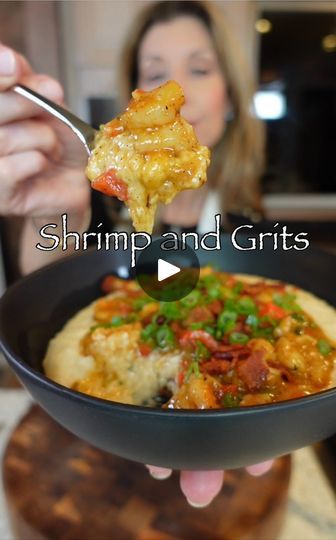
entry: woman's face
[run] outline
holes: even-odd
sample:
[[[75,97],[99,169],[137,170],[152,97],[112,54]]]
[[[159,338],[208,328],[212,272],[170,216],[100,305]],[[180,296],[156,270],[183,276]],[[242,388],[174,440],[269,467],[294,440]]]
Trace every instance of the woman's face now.
[[[185,102],[181,112],[184,118],[193,125],[197,136],[201,144],[212,147],[219,141],[225,128],[225,119],[229,106],[226,83],[224,76],[221,70],[211,37],[205,26],[197,18],[190,16],[180,16],[168,22],[158,23],[151,27],[145,35],[140,45],[139,52],[139,78],[137,86],[145,90],[149,90],[162,84],[166,81],[172,79],[177,81],[182,86],[185,96]]]

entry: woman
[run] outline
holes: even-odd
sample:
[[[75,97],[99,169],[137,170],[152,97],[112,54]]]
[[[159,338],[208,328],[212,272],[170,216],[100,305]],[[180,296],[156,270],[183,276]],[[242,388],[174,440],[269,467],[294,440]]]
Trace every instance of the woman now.
[[[212,157],[207,184],[200,190],[182,192],[171,204],[163,208],[161,218],[164,223],[189,227],[197,226],[203,233],[207,231],[215,213],[220,212],[225,216],[230,211],[253,217],[261,211],[259,184],[264,158],[264,125],[251,114],[251,108],[254,86],[239,52],[239,45],[229,31],[220,9],[208,2],[180,1],[168,1],[149,6],[140,16],[129,33],[130,37],[121,58],[120,83],[120,94],[128,99],[132,88],[139,87],[148,90],[170,79],[177,80],[184,90],[186,101],[181,113],[193,126],[201,144],[212,148]]]
[[[250,216],[260,211],[258,182],[263,162],[263,128],[250,112],[253,87],[247,79],[246,70],[238,56],[237,49],[219,12],[209,3],[171,1],[150,5],[137,20],[122,59],[121,83],[123,95],[129,97],[131,88],[151,89],[169,79],[175,79],[183,86],[186,101],[181,114],[193,125],[201,144],[212,147],[213,155],[207,186],[199,190],[183,192],[168,206],[163,208],[160,221],[168,226],[197,227],[205,231],[213,222],[213,215],[220,210],[225,216],[230,209]],[[0,213],[26,216],[21,241],[21,267],[25,274],[66,253],[61,251],[42,252],[34,248],[39,239],[39,228],[47,223],[59,223],[61,214],[67,211],[69,228],[81,232],[88,228],[90,220],[90,188],[84,173],[86,158],[84,150],[68,129],[36,108],[24,99],[8,90],[17,82],[24,84],[57,102],[62,102],[63,94],[60,85],[52,78],[35,74],[24,58],[0,44],[0,180],[2,188],[0,194]],[[181,488],[192,505],[201,506],[207,505],[222,487],[223,471],[198,472],[186,471],[181,473]],[[171,471],[150,467],[152,474],[158,478],[167,477]],[[256,475],[270,468],[270,462],[248,469]],[[93,214],[91,226],[103,216]]]

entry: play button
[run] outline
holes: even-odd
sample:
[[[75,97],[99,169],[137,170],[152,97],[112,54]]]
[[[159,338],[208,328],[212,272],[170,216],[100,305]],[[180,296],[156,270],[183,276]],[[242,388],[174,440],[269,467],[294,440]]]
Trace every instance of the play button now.
[[[135,268],[137,281],[145,292],[154,299],[160,301],[174,301],[179,300],[189,294],[197,284],[199,276],[199,263],[195,251],[185,243],[176,240],[169,249],[169,242],[159,239],[153,242],[139,254]]]
[[[167,279],[172,276],[175,275],[181,271],[181,268],[178,267],[162,259],[158,259],[158,271],[157,273],[158,277],[158,281],[160,282]]]

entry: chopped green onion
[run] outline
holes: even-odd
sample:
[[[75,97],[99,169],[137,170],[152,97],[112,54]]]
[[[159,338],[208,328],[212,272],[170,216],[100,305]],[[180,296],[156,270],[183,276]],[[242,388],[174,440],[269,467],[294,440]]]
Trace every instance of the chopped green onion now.
[[[201,297],[201,292],[196,289],[194,289],[194,290],[187,295],[187,296],[182,299],[181,298],[181,303],[183,306],[191,308],[196,306],[198,304]]]
[[[201,375],[198,362],[199,361],[193,360],[190,364],[187,371],[186,376],[187,381],[192,373],[196,375],[198,377]]]
[[[244,284],[241,282],[237,282],[232,289],[232,290],[235,295],[239,295],[242,291],[244,287]]]
[[[222,294],[222,288],[220,284],[215,284],[213,287],[209,288],[208,287],[207,293],[208,299],[212,301],[217,299],[221,298]]]
[[[99,323],[95,325],[90,328],[90,332],[92,332],[99,328],[111,328],[111,323]]]
[[[257,338],[264,338],[268,340],[272,341],[274,337],[274,329],[273,327],[261,328],[259,327],[254,330],[253,329],[252,337]]]
[[[230,311],[237,312],[237,303],[236,299],[231,298],[227,298],[225,301],[225,310]]]
[[[206,276],[203,276],[200,280],[200,285],[201,287],[204,286],[207,288],[208,288],[216,284],[221,286],[221,282],[215,274],[210,274]]]
[[[240,397],[229,392],[225,394],[222,401],[224,407],[234,407],[239,406],[241,399]]]
[[[327,356],[332,350],[332,347],[329,342],[323,339],[319,339],[317,343],[317,347],[319,351],[323,356]]]
[[[209,358],[211,354],[209,350],[207,348],[201,341],[197,340],[196,342],[195,359],[200,360],[207,359]]]
[[[230,343],[235,344],[244,344],[248,342],[249,340],[249,336],[246,334],[239,332],[234,332],[230,335],[229,339]]]
[[[221,297],[222,295],[222,283],[220,279],[214,274],[209,275],[205,276],[199,280],[198,289],[206,289],[206,294],[207,298],[211,301]]]
[[[178,320],[184,317],[184,315],[183,311],[177,302],[162,302],[160,303],[160,307],[159,314],[160,314],[164,315],[167,319],[172,320]]]
[[[274,328],[279,324],[279,320],[274,319],[271,317],[267,315],[260,317],[260,324],[265,323],[266,323],[273,327]]]
[[[273,295],[273,300],[275,304],[284,309],[287,311],[301,311],[301,309],[295,301],[296,299],[296,295],[287,293],[283,294],[279,294],[277,293]]]
[[[191,323],[189,326],[190,329],[192,330],[196,330],[203,329],[204,327],[204,322],[194,322],[196,323]]]
[[[112,327],[113,326],[120,326],[126,322],[125,318],[124,318],[120,316],[113,316],[110,323]]]
[[[167,324],[162,326],[160,326],[156,333],[156,339],[157,345],[161,348],[171,348],[174,346],[175,342],[175,337],[174,333]]]
[[[204,331],[205,331],[212,336],[215,337],[216,332],[216,328],[214,326],[206,325],[204,326],[203,327]]]
[[[243,297],[239,299],[237,303],[237,310],[239,314],[243,314],[247,315],[254,314],[257,312],[257,307],[254,301],[249,297]]]
[[[237,317],[238,316],[236,312],[225,309],[222,313],[219,314],[217,321],[217,329],[224,334],[229,331],[233,329],[236,323]]]
[[[306,322],[306,318],[305,317],[302,313],[296,313],[298,312],[294,313],[291,316],[293,319],[299,322]]]
[[[133,308],[140,311],[145,305],[153,301],[151,298],[146,296],[147,297],[143,297],[137,298],[133,301]]]
[[[155,337],[156,332],[158,328],[158,326],[153,322],[152,322],[142,329],[141,334],[141,339],[144,341],[153,341]]]
[[[225,301],[232,300],[230,301],[235,302],[237,297],[229,287],[222,286],[221,289],[221,295]]]
[[[99,328],[112,328],[122,326],[122,325],[127,323],[129,321],[128,320],[122,317],[118,316],[113,316],[110,322],[103,323],[99,323],[95,325],[90,328],[90,332],[92,332]]]

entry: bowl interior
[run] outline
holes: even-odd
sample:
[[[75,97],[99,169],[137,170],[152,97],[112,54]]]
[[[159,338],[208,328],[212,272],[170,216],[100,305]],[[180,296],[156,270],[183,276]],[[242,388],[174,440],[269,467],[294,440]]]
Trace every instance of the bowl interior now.
[[[130,269],[130,254],[129,250],[112,252],[91,250],[76,254],[31,274],[11,287],[1,301],[0,311],[1,333],[2,339],[12,352],[34,369],[41,371],[41,363],[49,340],[59,331],[69,318],[96,298],[102,295],[100,287],[102,278],[111,273],[124,278],[134,278],[134,269]],[[305,251],[275,251],[267,248],[261,251],[239,251],[233,247],[229,236],[223,235],[221,239],[221,251],[208,251],[200,249],[197,253],[201,266],[211,264],[223,271],[255,274],[290,282],[308,290],[336,306],[336,289],[334,285],[334,271],[336,264],[336,256],[311,248]]]

